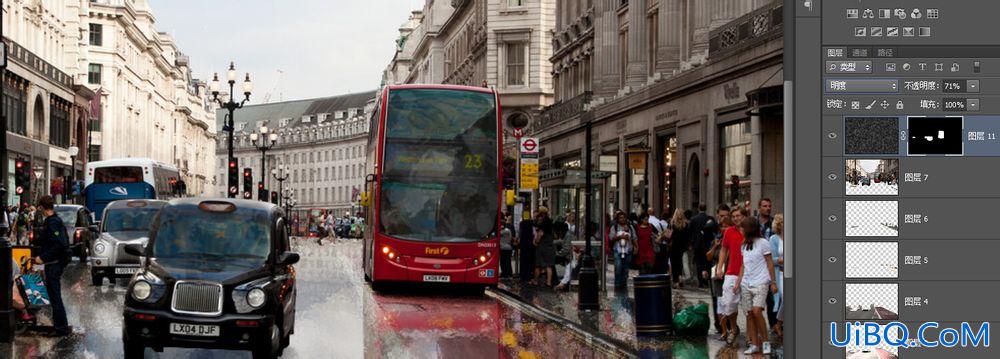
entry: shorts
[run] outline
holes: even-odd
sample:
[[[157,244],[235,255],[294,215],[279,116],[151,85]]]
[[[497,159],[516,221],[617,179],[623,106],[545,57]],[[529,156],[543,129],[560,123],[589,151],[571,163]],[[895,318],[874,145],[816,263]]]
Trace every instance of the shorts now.
[[[741,300],[741,308],[745,311],[750,311],[754,308],[767,308],[766,304],[767,296],[770,295],[769,290],[769,285],[765,284],[752,286],[748,285],[742,285],[741,292],[742,299]]]
[[[718,314],[727,315],[735,314],[738,310],[738,306],[740,302],[740,293],[734,293],[733,289],[735,288],[736,282],[738,277],[734,275],[726,275],[722,287],[722,291],[720,299],[718,301]]]

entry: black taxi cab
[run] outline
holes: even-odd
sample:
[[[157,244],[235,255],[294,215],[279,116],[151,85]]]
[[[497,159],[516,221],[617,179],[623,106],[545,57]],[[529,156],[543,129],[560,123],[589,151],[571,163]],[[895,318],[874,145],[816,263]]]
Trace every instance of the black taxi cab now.
[[[280,356],[294,332],[296,293],[294,264],[298,262],[300,256],[290,250],[284,215],[280,207],[265,202],[229,199],[206,199],[189,198],[173,200],[163,207],[152,222],[147,245],[131,244],[124,249],[132,254],[145,258],[139,271],[130,280],[126,294],[123,327],[124,354],[126,358],[141,358],[147,346],[158,352],[167,347],[251,350],[254,358],[271,358]]]

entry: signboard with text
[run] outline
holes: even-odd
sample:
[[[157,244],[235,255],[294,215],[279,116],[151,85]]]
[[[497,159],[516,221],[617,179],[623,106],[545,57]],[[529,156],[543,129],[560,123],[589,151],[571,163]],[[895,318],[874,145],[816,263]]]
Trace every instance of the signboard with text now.
[[[520,140],[519,144],[520,162],[519,174],[520,190],[534,190],[539,188],[539,180],[538,176],[539,166],[539,150],[540,144],[538,138],[532,137],[525,137]]]

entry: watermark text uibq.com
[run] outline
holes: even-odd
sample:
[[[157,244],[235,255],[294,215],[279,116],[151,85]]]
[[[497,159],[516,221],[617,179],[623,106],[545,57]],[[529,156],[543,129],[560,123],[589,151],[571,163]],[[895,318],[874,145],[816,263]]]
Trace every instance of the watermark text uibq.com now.
[[[837,347],[876,347],[889,346],[903,348],[926,347],[944,347],[948,348],[957,347],[977,347],[986,348],[990,346],[990,322],[981,323],[978,327],[964,321],[956,326],[943,327],[937,322],[927,322],[920,325],[914,332],[906,325],[899,322],[880,323],[862,322],[848,322],[844,323],[830,322],[831,343]]]

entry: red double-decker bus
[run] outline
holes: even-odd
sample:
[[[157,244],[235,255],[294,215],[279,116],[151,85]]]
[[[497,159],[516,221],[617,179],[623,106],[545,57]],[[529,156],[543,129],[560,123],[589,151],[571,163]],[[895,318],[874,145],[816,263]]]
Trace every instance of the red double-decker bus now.
[[[488,88],[439,85],[400,85],[385,87],[372,114],[367,151],[367,177],[361,203],[366,209],[363,262],[366,280],[373,282],[373,286],[389,282],[426,282],[495,285],[498,279],[502,183],[502,116],[497,94]]]

